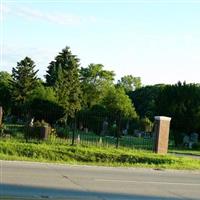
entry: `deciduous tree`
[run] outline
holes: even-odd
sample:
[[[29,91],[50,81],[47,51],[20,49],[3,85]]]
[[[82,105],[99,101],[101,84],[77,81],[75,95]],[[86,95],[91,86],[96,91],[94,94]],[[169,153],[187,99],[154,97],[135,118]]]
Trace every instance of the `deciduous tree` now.
[[[81,68],[80,75],[81,73],[81,83],[83,94],[83,103],[85,107],[89,107],[90,108],[95,105],[99,104],[101,100],[105,94],[106,90],[110,87],[113,86],[114,77],[115,75],[113,71],[104,70],[104,66],[101,64],[91,64],[86,68]]]
[[[117,85],[118,85],[124,88],[127,93],[135,90],[141,87],[142,83],[141,82],[141,78],[139,77],[135,77],[131,75],[125,75],[127,76],[123,76],[120,81],[119,79]]]

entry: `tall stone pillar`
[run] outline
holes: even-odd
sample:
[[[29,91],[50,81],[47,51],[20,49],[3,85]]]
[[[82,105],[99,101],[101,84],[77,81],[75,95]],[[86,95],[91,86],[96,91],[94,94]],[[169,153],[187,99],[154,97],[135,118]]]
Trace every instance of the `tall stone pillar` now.
[[[2,123],[3,113],[3,109],[0,105],[0,127]]]
[[[159,116],[155,116],[155,145],[154,149],[156,153],[161,154],[166,154],[168,150],[168,144],[169,136],[170,124],[171,118],[169,117]]]

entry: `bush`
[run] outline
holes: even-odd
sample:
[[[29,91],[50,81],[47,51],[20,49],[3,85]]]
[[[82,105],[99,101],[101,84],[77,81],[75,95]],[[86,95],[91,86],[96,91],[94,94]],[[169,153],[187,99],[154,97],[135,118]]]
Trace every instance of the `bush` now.
[[[56,128],[55,126],[56,131],[56,135],[59,137],[63,138],[67,138],[69,134],[69,130],[70,132],[69,128],[61,127],[57,126]]]
[[[37,120],[42,121],[40,120],[44,120],[47,122],[51,124],[55,123],[57,120],[64,116],[64,111],[63,107],[54,102],[53,102],[46,100],[39,99],[35,99],[31,101],[28,106],[29,108],[30,115],[36,119]]]

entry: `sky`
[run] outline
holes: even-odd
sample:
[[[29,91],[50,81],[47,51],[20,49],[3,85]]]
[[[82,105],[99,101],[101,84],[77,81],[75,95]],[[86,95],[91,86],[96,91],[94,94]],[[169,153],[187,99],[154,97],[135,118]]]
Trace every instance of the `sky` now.
[[[77,55],[80,61],[82,67],[87,67],[90,63],[103,64],[105,69],[115,71],[117,81],[122,76],[130,74],[137,77],[141,77],[143,85],[149,85],[162,83],[173,84],[179,81],[185,81],[188,83],[200,83],[200,0],[123,0],[72,0],[59,0],[55,1],[51,0],[0,0],[1,21],[0,30],[1,59],[0,66],[0,71],[6,71],[11,72],[18,62],[28,56],[33,59],[39,72],[39,77],[44,77],[48,65],[63,48],[69,46],[73,54]]]

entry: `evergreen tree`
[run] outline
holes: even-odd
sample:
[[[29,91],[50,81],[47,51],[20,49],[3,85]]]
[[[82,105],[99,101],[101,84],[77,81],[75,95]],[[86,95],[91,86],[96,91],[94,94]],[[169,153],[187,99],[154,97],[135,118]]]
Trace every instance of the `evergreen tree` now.
[[[7,72],[3,71],[0,71],[0,106],[3,106],[4,114],[4,116],[8,114],[11,108],[11,97],[10,84],[9,84],[12,79],[11,75]]]
[[[37,84],[37,79],[38,79],[36,75],[38,71],[39,70],[34,70],[35,66],[34,61],[30,59],[32,58],[26,57],[24,59],[17,63],[17,67],[13,68],[12,71],[12,76],[13,80],[11,82],[12,91],[12,95],[14,102],[18,105],[22,105],[27,101],[29,96],[31,95],[32,91],[36,88]]]
[[[65,112],[66,116],[74,117],[75,112],[81,109],[81,90],[79,78],[79,66],[80,68],[79,60],[76,55],[73,55],[69,47],[65,47],[59,54],[55,59],[56,60],[52,61],[48,67],[46,78],[46,82],[48,86],[52,86],[54,87],[59,104],[65,109]]]

